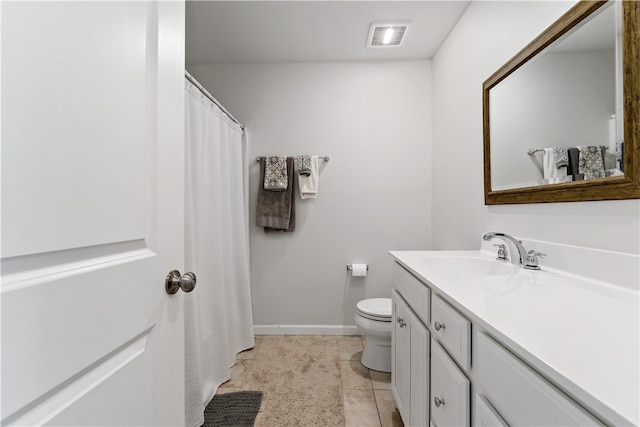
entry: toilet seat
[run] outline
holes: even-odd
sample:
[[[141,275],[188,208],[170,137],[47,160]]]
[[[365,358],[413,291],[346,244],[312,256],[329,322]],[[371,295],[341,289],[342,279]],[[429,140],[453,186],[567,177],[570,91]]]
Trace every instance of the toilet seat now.
[[[357,303],[356,308],[358,315],[371,320],[383,322],[391,322],[392,310],[392,303],[390,298],[373,298],[360,301]]]

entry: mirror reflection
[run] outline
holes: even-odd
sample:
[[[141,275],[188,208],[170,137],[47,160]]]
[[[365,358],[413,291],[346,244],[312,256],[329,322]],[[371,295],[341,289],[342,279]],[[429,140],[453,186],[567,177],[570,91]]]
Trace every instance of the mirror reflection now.
[[[624,155],[622,94],[621,15],[618,2],[609,2],[492,88],[489,94],[491,181],[491,190],[500,190],[595,179],[624,175],[622,159]]]

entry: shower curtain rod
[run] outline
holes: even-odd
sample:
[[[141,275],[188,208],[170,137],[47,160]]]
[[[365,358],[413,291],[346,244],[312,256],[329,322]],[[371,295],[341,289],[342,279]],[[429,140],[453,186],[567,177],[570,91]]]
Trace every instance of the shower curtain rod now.
[[[186,69],[185,71],[185,77],[200,90],[200,92],[204,95],[217,106],[234,122],[239,125],[244,133],[245,128],[229,111],[208,92]]]

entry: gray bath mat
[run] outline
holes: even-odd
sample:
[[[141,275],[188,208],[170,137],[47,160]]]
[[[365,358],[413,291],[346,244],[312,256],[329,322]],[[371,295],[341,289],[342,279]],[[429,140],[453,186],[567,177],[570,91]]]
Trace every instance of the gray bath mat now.
[[[242,391],[216,395],[210,402],[205,409],[204,415],[205,421],[202,427],[220,427],[253,426],[257,415],[260,409],[262,398],[262,392],[258,391]]]

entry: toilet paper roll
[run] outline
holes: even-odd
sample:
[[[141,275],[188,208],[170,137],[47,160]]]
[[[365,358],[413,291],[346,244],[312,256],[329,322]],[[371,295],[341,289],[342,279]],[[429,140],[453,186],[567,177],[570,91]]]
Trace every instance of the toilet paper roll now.
[[[366,276],[367,274],[367,264],[352,264],[352,276],[359,277]]]

